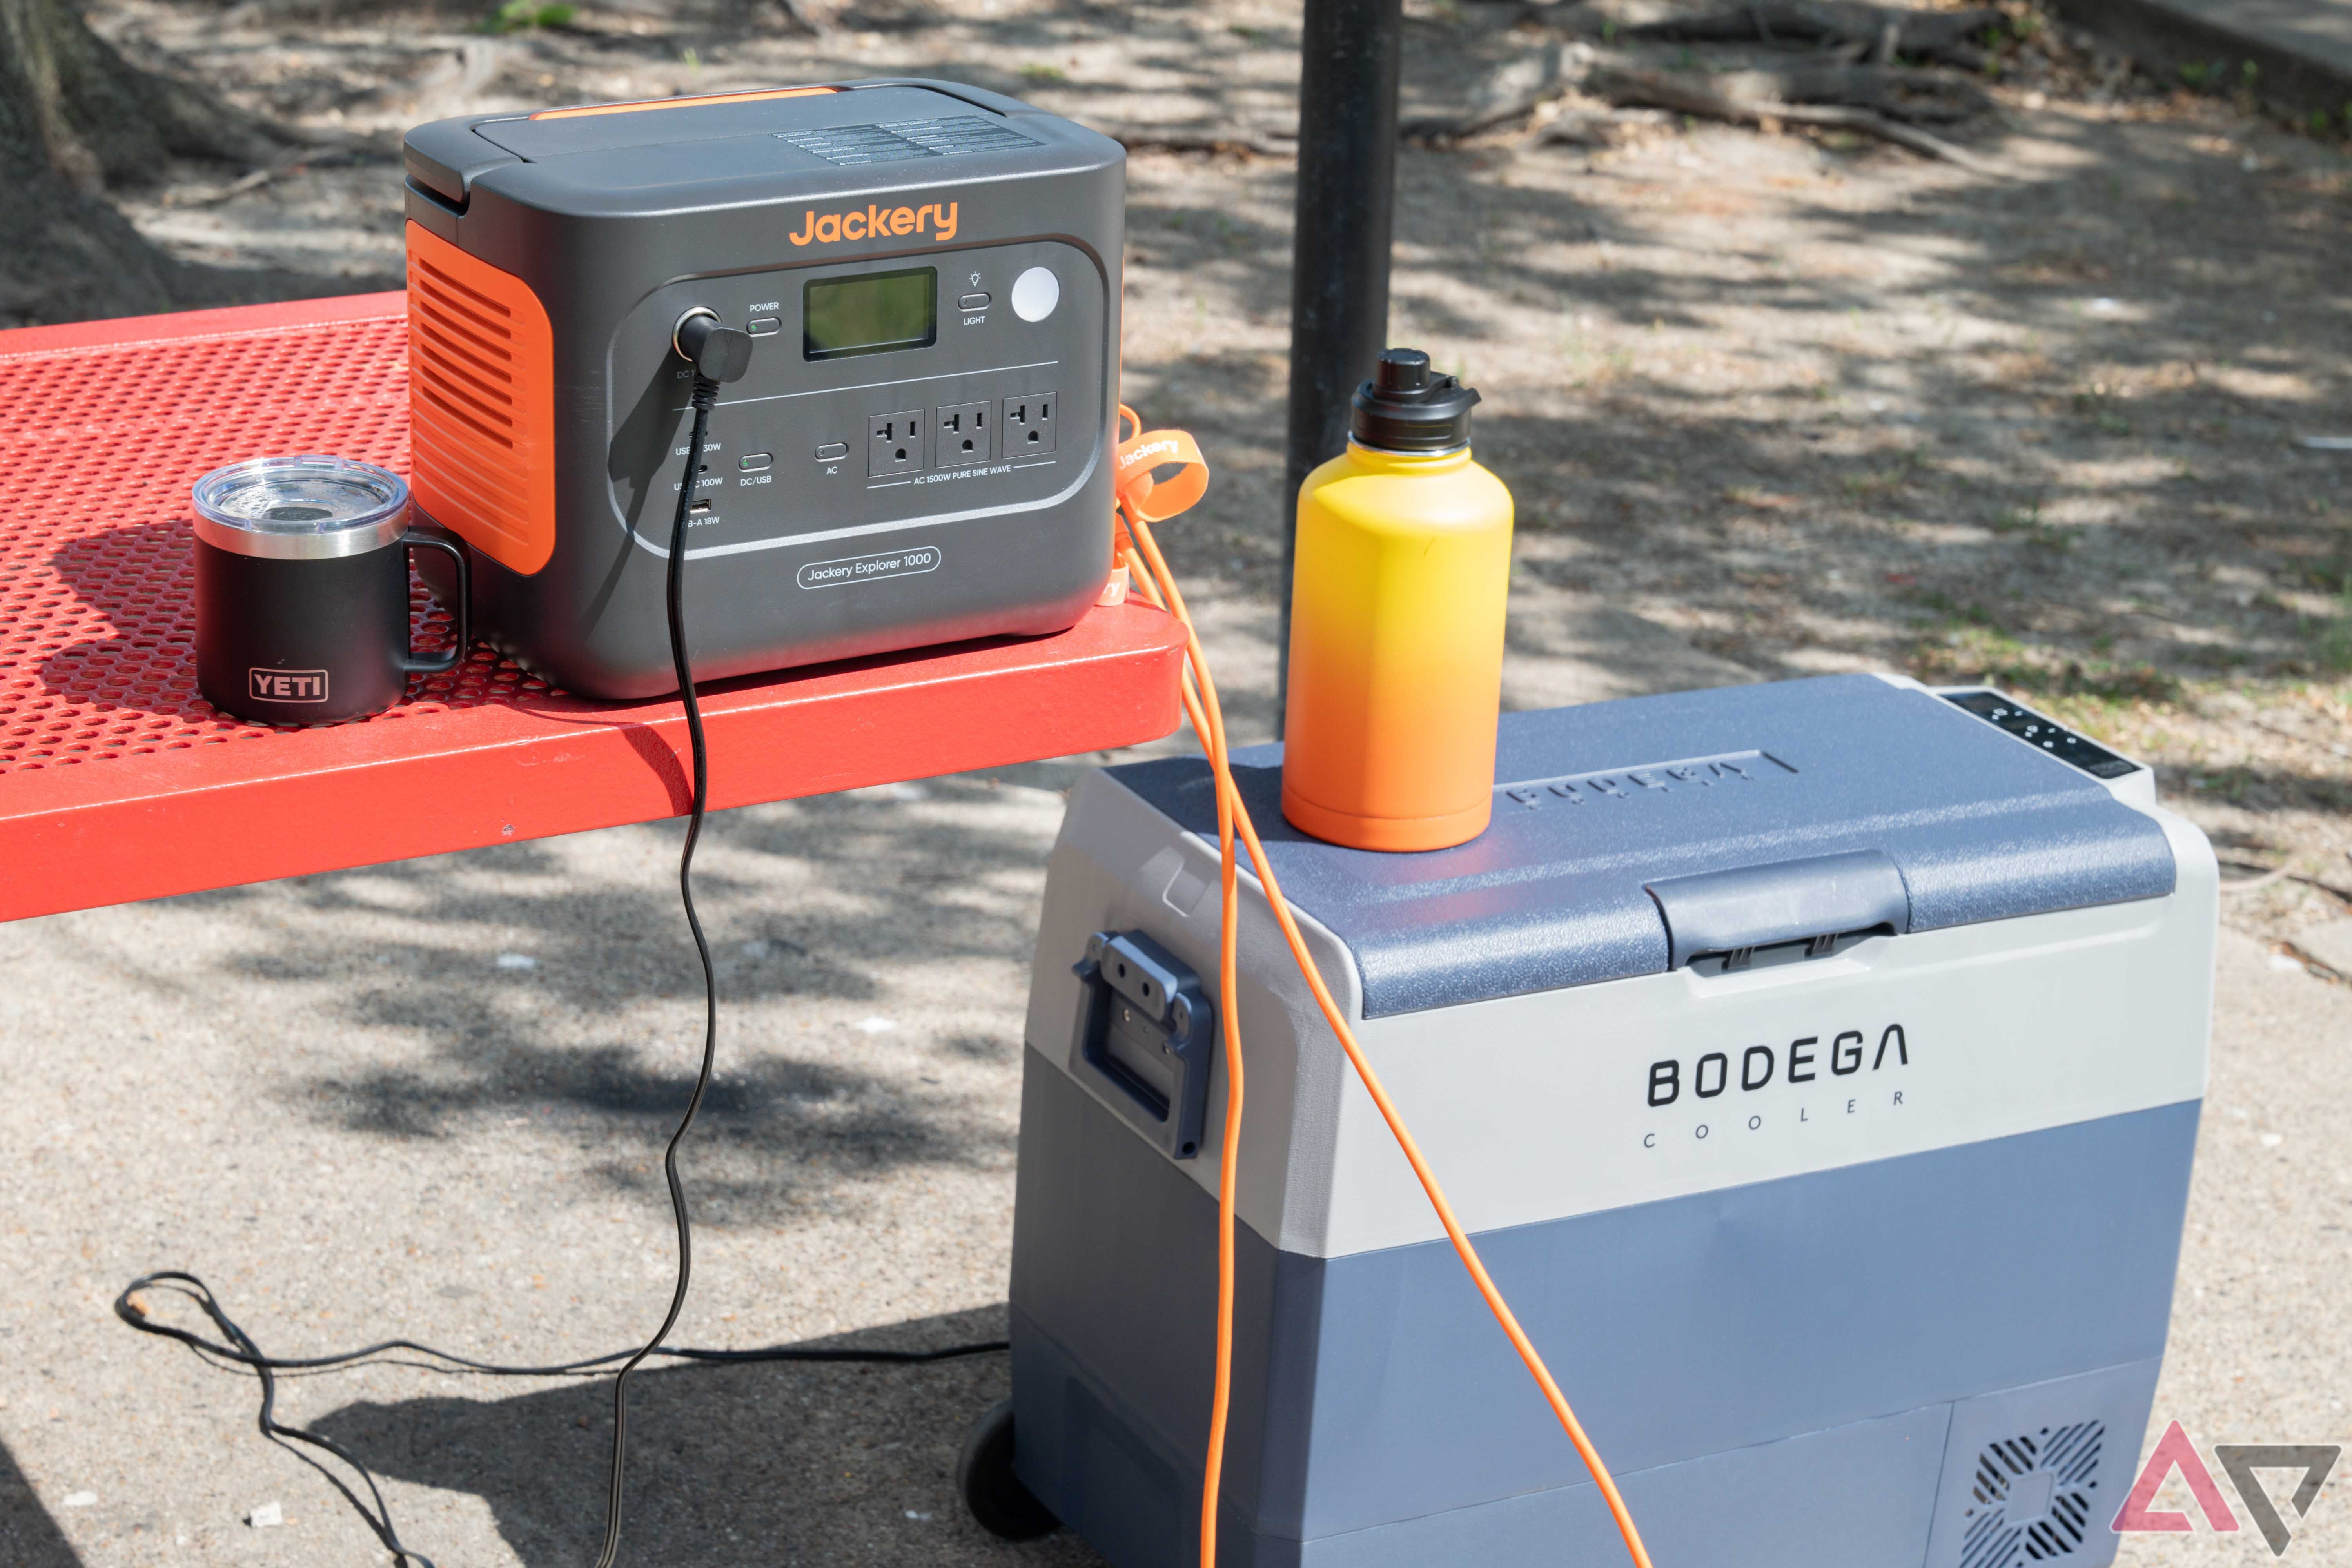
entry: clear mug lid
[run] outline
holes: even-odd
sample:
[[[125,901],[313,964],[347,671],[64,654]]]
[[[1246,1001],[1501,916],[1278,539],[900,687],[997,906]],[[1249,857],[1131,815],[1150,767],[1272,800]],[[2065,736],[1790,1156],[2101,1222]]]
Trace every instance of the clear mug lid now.
[[[359,554],[391,543],[405,531],[410,508],[409,486],[398,475],[375,465],[331,456],[306,455],[253,459],[213,470],[197,482],[193,490],[198,536],[213,545],[242,554],[299,559]]]

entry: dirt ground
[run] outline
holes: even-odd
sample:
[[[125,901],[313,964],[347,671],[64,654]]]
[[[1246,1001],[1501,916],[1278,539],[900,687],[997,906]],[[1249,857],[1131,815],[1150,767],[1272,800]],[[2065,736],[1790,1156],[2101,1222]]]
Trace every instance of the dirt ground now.
[[[2352,457],[2305,438],[2352,435],[2352,159],[2228,101],[2150,82],[2092,43],[2021,18],[1993,117],[1955,133],[2007,172],[1986,174],[1855,140],[1656,120],[1562,143],[1518,129],[1402,153],[1392,342],[1422,346],[1483,392],[1476,444],[1520,506],[1508,700],[1528,706],[1703,683],[1874,668],[2002,685],[2157,766],[2166,801],[2207,828],[2235,875],[2287,874],[2225,899],[2224,1018],[2163,1408],[2192,1410],[2242,1440],[2306,1441],[2342,1427],[2345,1086],[2352,990],[2312,956],[2352,907]],[[370,1541],[320,1485],[250,1435],[247,1386],[131,1338],[102,1315],[117,1280],[169,1258],[212,1259],[248,1314],[331,1344],[397,1319],[458,1344],[601,1351],[645,1313],[605,1302],[606,1238],[626,1235],[649,1292],[667,1268],[648,1158],[686,1056],[662,829],[650,828],[12,927],[1,963],[108,988],[99,1021],[34,985],[10,1001],[24,1065],[1,1123],[24,1150],[0,1244],[11,1338],[0,1340],[1,1542],[14,1485],[55,1518],[30,1564],[362,1561]],[[695,1332],[742,1343],[855,1331],[930,1342],[987,1331],[1001,1294],[1019,997],[1041,857],[1069,763],[732,815],[719,832],[732,973],[752,991],[738,1079],[704,1165],[714,1238]],[[282,174],[184,165],[123,200],[142,229],[185,258],[397,284],[399,131],[433,115],[834,78],[915,73],[978,82],[1148,141],[1171,131],[1277,147],[1295,113],[1297,12],[1278,5],[802,4],[807,37],[772,3],[674,15],[583,8],[564,26],[486,34],[478,11],[99,0],[92,20],[132,55],[202,77],[241,103],[355,142]],[[1130,163],[1125,395],[1150,421],[1192,428],[1217,470],[1209,502],[1169,531],[1244,737],[1271,729],[1292,166],[1282,155],[1141,151]],[[736,1377],[723,1413],[648,1459],[643,1562],[1089,1562],[1075,1543],[999,1549],[954,1519],[940,1468],[1001,1368],[942,1373],[856,1373],[856,1397],[803,1370],[659,1373],[652,1402]],[[491,1390],[381,1373],[294,1405],[384,1455],[404,1527],[448,1563],[570,1561],[587,1525],[537,1492],[547,1467],[593,1467],[593,1441],[542,1447],[549,1415],[587,1422],[590,1392]],[[1408,114],[1459,110],[1547,53],[1610,44],[1603,10],[1418,0],[1409,7]],[[110,1151],[89,1130],[181,1093],[174,1155]],[[2256,1561],[2260,1546],[2204,1537],[2127,1546],[2126,1563]],[[731,1516],[698,1489],[717,1475],[736,1497],[795,1478],[814,1492]],[[2352,1563],[2323,1499],[2297,1562]],[[885,849],[884,808],[921,824],[919,843]],[[113,1412],[120,1456],[68,1434]],[[289,1528],[250,1529],[244,1510],[281,1496]]]

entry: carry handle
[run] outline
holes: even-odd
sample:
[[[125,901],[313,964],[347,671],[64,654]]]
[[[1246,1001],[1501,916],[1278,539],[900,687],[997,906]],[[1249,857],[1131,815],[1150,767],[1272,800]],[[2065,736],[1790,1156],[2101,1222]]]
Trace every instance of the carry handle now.
[[[405,673],[429,675],[451,671],[466,656],[470,645],[470,569],[468,557],[462,544],[454,537],[436,529],[412,527],[399,542],[405,552],[423,547],[444,551],[455,563],[457,577],[454,641],[440,654],[418,658],[411,645],[404,654],[401,666]]]

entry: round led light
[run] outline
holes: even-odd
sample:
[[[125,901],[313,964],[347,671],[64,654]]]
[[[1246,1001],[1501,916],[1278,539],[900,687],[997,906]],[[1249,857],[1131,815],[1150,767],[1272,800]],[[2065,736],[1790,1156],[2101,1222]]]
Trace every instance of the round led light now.
[[[1049,268],[1034,266],[1022,272],[1013,284],[1010,298],[1013,310],[1022,320],[1034,322],[1043,321],[1052,314],[1058,303],[1060,291],[1057,278]]]

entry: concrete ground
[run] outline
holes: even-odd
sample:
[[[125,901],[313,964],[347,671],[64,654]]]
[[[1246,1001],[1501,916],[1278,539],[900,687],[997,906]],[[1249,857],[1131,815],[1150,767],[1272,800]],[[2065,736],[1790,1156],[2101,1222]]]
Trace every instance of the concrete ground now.
[[[0,1560],[16,1568],[382,1562],[383,1553],[322,1479],[255,1433],[253,1383],[118,1324],[110,1300],[139,1270],[188,1268],[275,1353],[310,1354],[398,1332],[485,1358],[552,1360],[619,1348],[658,1322],[673,1257],[656,1163],[690,1073],[698,1002],[670,881],[675,826],[628,828],[0,927],[7,1091],[0,1106]],[[699,1220],[697,1281],[681,1342],[941,1345],[1000,1333],[1013,1169],[1021,997],[1065,763],[739,811],[715,820],[701,879],[728,994],[720,1083],[686,1162]],[[2352,992],[2225,930],[2212,1075],[2158,1423],[2179,1416],[2203,1440],[2340,1440],[2352,1361],[2343,1310],[2352,1194]],[[658,1370],[639,1382],[626,1562],[644,1564],[1094,1563],[1066,1536],[1017,1548],[982,1535],[952,1495],[952,1459],[968,1421],[1006,1387],[1001,1357],[908,1369],[772,1366]],[[588,1560],[599,1531],[607,1392],[602,1383],[486,1381],[394,1367],[285,1383],[280,1414],[344,1441],[379,1471],[404,1535],[439,1563],[545,1568]],[[2256,1562],[2265,1549],[2248,1534],[2134,1541],[2121,1560],[2134,1565]],[[1572,658],[1517,657],[1513,679],[1557,699],[1622,689]],[[2294,1551],[2303,1564],[2352,1563],[2352,1527],[2329,1486]],[[1694,654],[1652,665],[1657,685],[1694,685],[1725,672]],[[2014,1266],[2029,1289],[2037,1226],[2022,1226]],[[2063,1227],[2063,1195],[2037,1194],[2048,1224]],[[1605,637],[1610,613],[1588,605],[1582,634]],[[274,1503],[282,1525],[246,1522]]]
[[[700,996],[675,902],[676,826],[631,828],[0,926],[1,1107],[0,1562],[9,1567],[380,1562],[362,1521],[320,1477],[255,1432],[253,1382],[120,1325],[110,1302],[133,1274],[170,1266],[201,1274],[270,1352],[297,1356],[400,1334],[486,1359],[551,1362],[625,1347],[657,1324],[674,1265],[658,1153],[691,1076]],[[1001,1334],[1017,1106],[1018,1032],[1045,854],[1080,759],[734,812],[714,819],[698,882],[727,994],[719,1081],[685,1162],[698,1219],[696,1289],[677,1342],[730,1347],[810,1341],[933,1347]],[[951,1494],[953,1456],[971,1420],[1006,1390],[1002,1357],[908,1369],[772,1366],[655,1371],[638,1382],[627,1562],[644,1564],[1096,1562],[1067,1537],[1016,1549],[982,1535]],[[280,1416],[334,1436],[378,1469],[405,1539],[445,1566],[586,1562],[600,1528],[607,1385],[576,1381],[497,1382],[393,1367],[285,1383]],[[1581,700],[1633,688],[1570,657],[1515,659],[1513,689],[1541,701]],[[1651,633],[1637,671],[1654,686],[1718,683],[1743,672]],[[1585,602],[1530,626],[1570,648],[1641,637],[1622,614]],[[274,1502],[282,1525],[246,1522]]]

